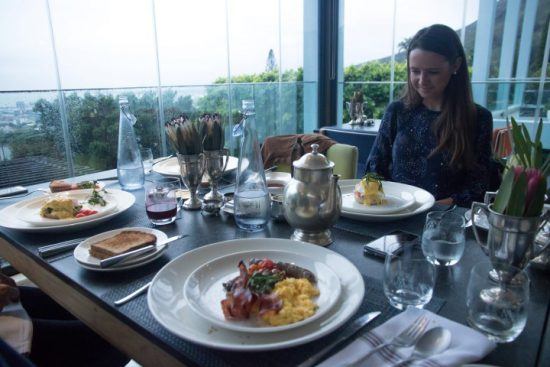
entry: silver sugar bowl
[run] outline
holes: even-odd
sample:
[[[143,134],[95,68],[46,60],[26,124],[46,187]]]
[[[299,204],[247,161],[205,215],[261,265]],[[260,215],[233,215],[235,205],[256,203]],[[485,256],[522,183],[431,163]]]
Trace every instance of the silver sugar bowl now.
[[[290,239],[326,246],[333,242],[330,229],[340,216],[342,204],[341,192],[338,183],[339,176],[333,174],[334,163],[329,161],[323,154],[318,153],[318,144],[311,144],[312,152],[304,155],[298,160],[293,162],[294,176],[285,187],[284,194],[284,215],[287,221],[295,230]]]

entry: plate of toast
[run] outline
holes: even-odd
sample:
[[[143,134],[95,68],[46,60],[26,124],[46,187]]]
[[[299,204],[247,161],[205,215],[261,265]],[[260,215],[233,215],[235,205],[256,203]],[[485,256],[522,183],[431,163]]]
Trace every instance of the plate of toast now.
[[[141,266],[153,261],[161,256],[167,245],[158,245],[155,250],[146,253],[141,256],[127,259],[110,267],[104,268],[100,268],[100,261],[107,258],[135,250],[152,244],[164,242],[168,236],[161,231],[152,228],[140,227],[133,227],[131,228],[123,228],[102,233],[89,238],[78,245],[74,251],[74,256],[77,262],[86,269],[97,271],[117,271],[130,269]]]

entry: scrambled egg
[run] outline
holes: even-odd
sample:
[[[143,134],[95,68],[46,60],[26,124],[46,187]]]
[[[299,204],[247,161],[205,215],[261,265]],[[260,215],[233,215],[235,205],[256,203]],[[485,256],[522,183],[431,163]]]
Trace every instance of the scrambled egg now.
[[[283,308],[277,312],[269,312],[262,316],[263,321],[272,326],[277,326],[289,324],[297,322],[312,316],[316,311],[318,307],[312,298],[319,296],[319,290],[310,282],[304,278],[297,279],[295,278],[287,278],[275,284],[274,291],[283,302]]]
[[[48,200],[41,208],[40,211],[40,216],[53,219],[65,219],[74,217],[74,205],[73,200],[66,198],[56,198]]]

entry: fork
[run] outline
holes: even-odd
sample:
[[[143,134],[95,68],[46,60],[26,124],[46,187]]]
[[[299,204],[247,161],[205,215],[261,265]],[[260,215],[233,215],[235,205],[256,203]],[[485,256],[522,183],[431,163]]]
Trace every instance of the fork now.
[[[368,353],[349,365],[352,367],[360,366],[364,362],[372,355],[378,351],[382,349],[390,346],[394,346],[400,348],[405,348],[414,345],[427,328],[428,324],[428,319],[424,316],[420,316],[408,327],[399,334],[390,340],[379,345],[372,349]],[[364,334],[360,337],[365,339]]]

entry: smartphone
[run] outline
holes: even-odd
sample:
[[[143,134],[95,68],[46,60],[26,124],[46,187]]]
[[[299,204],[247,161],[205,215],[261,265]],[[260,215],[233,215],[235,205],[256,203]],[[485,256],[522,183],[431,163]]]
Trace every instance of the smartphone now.
[[[388,234],[378,238],[368,243],[363,247],[365,256],[370,255],[381,257],[385,257],[386,254],[385,249],[387,245],[397,244],[396,249],[391,253],[394,255],[400,253],[404,245],[416,242],[418,240],[418,236],[414,234],[402,231],[395,231]]]
[[[0,197],[4,197],[17,195],[25,193],[29,192],[28,191],[25,187],[21,186],[13,186],[15,187],[11,187],[0,189]]]

